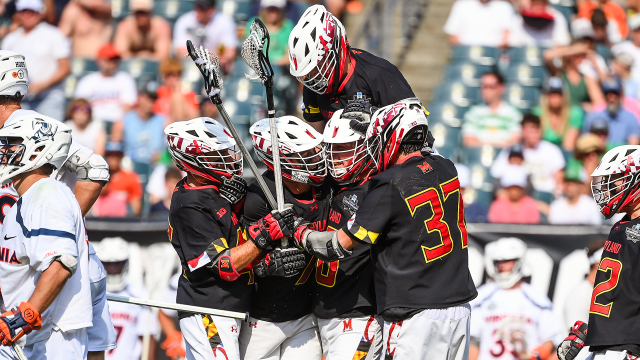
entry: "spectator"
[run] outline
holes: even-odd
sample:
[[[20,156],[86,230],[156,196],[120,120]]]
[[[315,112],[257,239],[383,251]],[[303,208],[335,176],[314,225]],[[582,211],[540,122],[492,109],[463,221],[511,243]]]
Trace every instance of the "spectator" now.
[[[623,90],[626,97],[630,97],[633,99],[638,100],[640,95],[640,85],[637,80],[631,76],[631,70],[635,59],[629,53],[621,52],[616,55],[611,64],[612,71],[612,75],[620,78],[623,84]]]
[[[610,148],[606,146],[609,132],[608,123],[606,118],[601,117],[594,119],[589,129],[589,133],[597,136],[601,145],[602,143],[602,148],[606,150],[610,150]],[[585,137],[586,133],[580,137]],[[605,154],[604,153],[599,155]]]
[[[129,112],[124,116],[123,120],[114,124],[112,139],[115,141],[121,141],[124,145],[126,155],[134,162],[140,163],[155,164],[163,151],[166,147],[166,140],[163,130],[167,121],[164,117],[154,113],[154,104],[157,99],[157,83],[153,80],[142,85],[138,95],[138,101],[136,109]]]
[[[522,140],[524,162],[522,165],[526,172],[530,177],[533,188],[537,193],[536,198],[542,197],[550,200],[557,186],[556,179],[561,180],[561,171],[566,165],[563,154],[559,147],[547,141],[542,139],[541,121],[537,116],[530,114],[524,116],[521,124],[523,141]],[[502,178],[512,168],[509,162],[510,152],[508,149],[503,149],[498,155],[491,168],[491,175],[495,178]]]
[[[486,207],[478,202],[470,202],[465,200],[466,189],[470,186],[471,176],[469,168],[462,164],[455,164],[458,173],[458,177],[460,185],[461,196],[463,197],[464,211],[464,215],[467,222],[472,223],[485,223],[487,220],[487,211]]]
[[[472,106],[465,115],[462,130],[464,146],[469,147],[476,147],[484,145],[489,145],[502,148],[507,147],[519,141],[520,137],[520,133],[519,124],[522,117],[521,113],[513,106],[503,101],[502,97],[505,90],[503,76],[496,72],[490,72],[481,76],[481,93],[485,104]]]
[[[581,135],[577,142],[576,148],[575,159],[581,163],[582,167],[582,173],[585,179],[584,183],[583,192],[590,195],[591,193],[590,180],[590,176],[599,164],[600,158],[605,152],[605,146],[602,138],[595,134],[591,133]]]
[[[298,22],[302,14],[301,9],[298,5],[298,1],[287,0],[286,3],[285,10],[287,18],[295,24]],[[252,6],[248,16],[252,17],[257,16],[260,10],[260,2],[252,2]],[[336,15],[330,9],[329,11]],[[327,4],[324,5],[327,6]]]
[[[117,28],[114,40],[114,44],[120,55],[124,58],[138,57],[156,61],[161,61],[169,57],[171,48],[171,27],[169,23],[161,17],[152,14],[153,6],[153,0],[130,0],[129,5],[131,15],[120,21]]]
[[[163,84],[158,88],[157,93],[158,98],[155,103],[154,108],[154,112],[170,119],[170,122],[186,120],[198,117],[199,109],[199,102],[196,94],[191,90],[183,88],[181,81],[181,76],[183,69],[182,63],[176,59],[172,58],[163,61],[160,65],[159,70],[163,80]],[[205,99],[210,102],[208,98]]]
[[[634,60],[631,70],[631,76],[637,79],[640,79],[640,15],[636,15],[629,18],[629,26],[631,30],[631,39],[623,41],[613,46],[611,50],[614,55],[617,55],[621,53],[626,53],[631,54]]]
[[[202,46],[217,54],[220,59],[220,65],[224,70],[228,72],[232,63],[236,56],[237,38],[235,20],[215,10],[216,0],[196,0],[194,3],[194,10],[187,13],[179,17],[174,27],[173,46],[178,56],[186,55],[186,41],[191,40],[195,46]]]
[[[263,21],[269,32],[271,43],[269,49],[269,56],[270,62],[274,65],[288,66],[289,62],[288,53],[288,38],[295,24],[286,17],[286,0],[261,0],[259,18]],[[253,25],[254,17],[247,22],[245,33],[245,37],[249,36],[251,23]]]
[[[620,95],[621,99],[622,107],[634,115],[636,119],[640,119],[640,105],[637,99],[626,95],[621,79],[614,76],[615,77],[611,77],[606,81],[602,82],[603,87],[608,83],[620,82]],[[602,101],[594,102],[592,108],[591,112],[596,112],[604,110],[607,108],[607,102],[603,99]]]
[[[570,41],[570,37],[568,25],[565,17],[557,10],[548,4],[548,0],[530,0],[530,7],[526,7],[521,10],[521,17],[517,17],[514,23],[513,32],[509,37],[510,46],[518,47],[521,46],[533,46],[550,48],[569,45]]]
[[[595,51],[595,33],[591,22],[587,19],[577,19],[572,22],[572,33],[574,40],[578,43],[585,44],[588,50],[586,58],[582,60],[578,67],[580,73],[590,78],[598,80],[605,79],[607,76],[608,69],[604,58]]]
[[[454,3],[444,28],[444,32],[448,35],[449,43],[454,46],[459,45],[474,45],[494,47],[507,47],[509,35],[509,30],[515,18],[515,14],[513,8],[506,2],[494,0],[457,0]]]
[[[640,127],[637,117],[623,107],[621,97],[623,95],[621,81],[617,78],[605,80],[602,84],[602,90],[605,96],[606,104],[606,109],[589,113],[585,120],[583,132],[588,132],[591,125],[596,118],[605,118],[608,122],[609,127],[608,144],[617,145],[627,144],[636,145],[640,144]]]
[[[217,119],[219,114],[217,107],[205,96],[200,103],[200,116],[204,117],[208,117],[213,119]]]
[[[510,166],[503,174],[499,181],[502,188],[506,189],[506,197],[499,197],[492,203],[489,209],[488,216],[489,222],[494,223],[535,224],[540,223],[540,213],[536,201],[525,194],[525,189],[527,185],[527,176],[525,171],[522,167],[516,166]]]
[[[591,19],[595,9],[601,9],[604,13],[607,19],[616,23],[619,29],[621,36],[625,39],[629,34],[629,27],[627,24],[627,18],[624,9],[619,5],[613,1],[609,0],[586,0],[578,8],[578,17],[587,19]]]
[[[137,95],[135,83],[132,77],[124,71],[118,71],[120,56],[112,44],[106,44],[100,48],[97,54],[97,63],[100,71],[95,73],[88,74],[80,80],[75,91],[75,98],[86,98],[91,104],[94,117],[106,123],[108,133],[113,122],[120,120],[126,112],[130,111],[136,100]]]
[[[543,132],[542,139],[563,148],[568,151],[573,151],[575,147],[575,143],[582,129],[584,118],[584,113],[581,108],[575,105],[570,103],[570,97],[566,96],[562,80],[557,77],[550,77],[546,81],[543,87],[543,94],[540,100],[540,105],[532,109],[532,113],[541,119]]]
[[[591,22],[594,32],[596,42],[601,44],[609,48],[614,44],[618,43],[623,40],[618,26],[615,21],[608,21],[604,13],[601,9],[595,9],[591,17]]]
[[[2,49],[13,51],[25,56],[30,81],[29,90],[22,102],[22,108],[34,110],[42,114],[53,118],[62,121],[64,114],[64,102],[65,96],[62,82],[70,72],[70,42],[59,29],[42,21],[42,14],[44,6],[41,0],[17,0],[16,5],[17,14],[21,27],[7,35],[2,42]]]
[[[113,32],[111,3],[109,1],[103,0],[72,0],[64,8],[60,22],[58,26],[65,36],[71,38],[72,50],[73,56],[94,59],[99,49],[110,41]]]
[[[74,99],[68,106],[66,119],[65,123],[71,128],[74,141],[93,150],[97,154],[103,156],[105,152],[106,140],[106,133],[102,124],[98,121],[92,119],[92,112],[91,107],[88,101],[84,99]]]
[[[182,172],[178,168],[174,167],[168,167],[165,176],[165,180],[166,196],[162,200],[155,203],[151,205],[150,210],[150,215],[156,217],[168,217],[173,191],[176,185],[182,178]]]
[[[578,283],[573,289],[570,294],[566,299],[563,307],[564,313],[565,328],[571,328],[576,321],[588,322],[590,308],[595,280],[596,275],[598,271],[598,266],[602,256],[605,240],[600,240],[594,242],[589,245],[586,254],[589,261],[590,269],[583,280]],[[585,348],[583,351],[589,350]]]
[[[543,54],[546,63],[552,74],[561,78],[570,95],[571,103],[581,107],[587,111],[591,109],[591,103],[603,100],[603,96],[599,84],[595,78],[586,76],[580,70],[580,66],[593,51],[583,42],[576,42],[570,46],[546,50]],[[560,59],[561,67],[556,67],[556,59]]]
[[[551,224],[563,224],[600,225],[603,218],[595,202],[591,196],[584,194],[584,184],[587,178],[586,174],[583,174],[581,166],[567,166],[564,173],[563,190],[563,196],[553,201],[550,206],[550,210],[548,216],[548,222]]]
[[[121,143],[111,142],[106,145],[106,160],[109,165],[110,176],[110,180],[103,189],[98,199],[91,210],[94,216],[101,217],[125,217],[129,212],[126,206],[130,206],[130,212],[135,215],[141,214],[143,190],[138,175],[134,172],[122,169],[121,164],[124,153]]]

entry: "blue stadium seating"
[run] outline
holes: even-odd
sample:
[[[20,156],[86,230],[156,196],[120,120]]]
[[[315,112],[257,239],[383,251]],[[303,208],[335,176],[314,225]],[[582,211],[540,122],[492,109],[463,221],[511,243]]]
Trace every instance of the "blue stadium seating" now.
[[[543,52],[544,50],[543,48],[533,47],[519,47],[515,48],[512,48],[507,51],[509,58],[510,64],[518,64],[523,63],[527,64],[531,66],[544,66]]]
[[[468,107],[463,107],[457,106],[450,102],[440,102],[436,103],[433,103],[425,107],[430,113],[429,116],[429,123],[442,123],[449,127],[459,127],[461,126],[464,115],[468,109]]]
[[[480,101],[480,92],[478,87],[470,87],[458,81],[446,81],[446,83],[442,84],[436,89],[433,100],[435,102],[450,102],[459,107],[467,107]]]
[[[522,86],[518,84],[508,84],[504,97],[510,104],[516,107],[525,112],[528,112],[532,108],[538,105],[540,95],[540,91],[539,87],[526,86]]]
[[[453,48],[452,53],[452,64],[464,63],[471,62],[479,65],[494,66],[497,64],[501,53],[501,50],[497,48],[477,46],[466,46],[460,45]]]
[[[121,61],[119,69],[126,72],[133,77],[137,84],[141,84],[142,82],[150,80],[158,80],[158,74],[159,62],[141,59],[132,58],[134,59],[125,60]]]
[[[444,78],[448,80],[458,80],[462,81],[465,85],[477,87],[480,86],[480,77],[484,74],[492,70],[492,66],[473,64],[475,63],[465,63],[461,64],[453,64],[446,67]]]
[[[163,17],[168,20],[173,25],[179,17],[185,13],[191,11],[195,5],[192,1],[178,0],[160,0],[154,2],[154,13]]]
[[[509,83],[516,83],[523,86],[541,86],[546,76],[546,71],[544,67],[540,66],[531,66],[527,64],[522,63],[518,64],[512,64],[506,71],[506,78]]]

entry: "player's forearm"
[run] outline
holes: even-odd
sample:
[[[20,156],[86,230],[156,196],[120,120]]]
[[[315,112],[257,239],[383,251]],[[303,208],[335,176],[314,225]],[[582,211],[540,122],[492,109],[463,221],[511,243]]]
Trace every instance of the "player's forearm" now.
[[[350,250],[355,247],[356,243],[350,236],[348,236],[344,230],[340,229],[338,233],[338,240],[344,249],[349,250]]]
[[[75,186],[74,193],[78,202],[80,206],[83,217],[86,216],[89,211],[98,198],[105,183],[101,181],[84,181],[82,182],[77,182]]]
[[[161,310],[159,310],[158,313],[158,319],[160,327],[163,333],[167,336],[177,330],[174,323],[172,319]]]
[[[241,270],[249,264],[259,256],[261,252],[255,245],[251,240],[239,246],[235,247],[231,249],[231,256],[234,267],[237,271]]]
[[[68,58],[58,59],[58,65],[57,69],[54,73],[49,79],[44,82],[43,87],[45,89],[57,84],[63,80],[69,75],[70,71],[70,61]]]
[[[479,351],[479,347],[475,345],[471,344],[469,348],[469,360],[477,360],[478,358]]]
[[[43,313],[51,304],[62,290],[66,282],[73,274],[57,261],[53,261],[51,265],[42,274],[36,285],[34,292],[28,302],[40,313]]]

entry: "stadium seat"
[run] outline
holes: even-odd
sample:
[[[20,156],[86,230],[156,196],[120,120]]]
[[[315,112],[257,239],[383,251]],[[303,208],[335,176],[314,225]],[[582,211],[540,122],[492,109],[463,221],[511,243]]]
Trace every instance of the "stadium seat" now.
[[[444,77],[445,81],[458,80],[462,81],[465,85],[475,87],[480,87],[480,77],[484,74],[491,71],[492,67],[490,66],[474,64],[475,63],[465,63],[463,64],[455,64],[447,66]]]
[[[71,67],[71,75],[79,77],[87,73],[98,71],[98,67],[96,62],[92,59],[73,57],[71,60],[70,69]]]
[[[434,102],[449,102],[460,107],[467,107],[480,101],[480,93],[479,88],[467,86],[461,82],[452,81],[448,81],[445,83],[440,85],[436,90],[434,96]]]
[[[249,15],[251,11],[252,2],[248,0],[218,0],[218,5],[221,12],[228,16],[233,17],[235,21],[241,23],[245,23],[249,19]]]
[[[510,83],[515,83],[519,84],[523,86],[541,86],[546,74],[544,67],[540,66],[531,66],[527,64],[519,63],[521,64],[513,64],[507,69],[506,74],[507,81]]]
[[[499,148],[495,148],[488,145],[486,145],[479,148],[465,148],[463,152],[463,163],[470,167],[473,166],[481,166],[488,169],[492,166],[493,162],[497,155],[500,150]]]
[[[453,48],[452,53],[452,64],[471,62],[479,65],[494,66],[497,64],[501,53],[500,49],[491,47],[473,46],[466,46],[460,45]]]
[[[179,17],[185,13],[193,10],[194,4],[192,1],[176,0],[162,0],[154,2],[154,13],[158,15],[163,17],[173,24],[174,24]]]
[[[447,158],[452,159],[459,157],[459,150],[462,144],[460,135],[461,129],[458,127],[453,127],[447,126],[443,123],[438,122],[434,124],[430,124],[430,129],[435,140],[434,145],[438,152]]]
[[[509,84],[505,93],[504,98],[512,105],[518,108],[523,111],[528,112],[532,108],[538,105],[540,94],[540,89],[537,87],[526,86],[522,86],[518,84]]]
[[[553,8],[554,8],[560,12],[566,19],[568,24],[571,24],[572,18],[576,13],[576,10],[574,6],[565,6],[557,4],[553,4]]]
[[[153,61],[133,58],[135,59],[123,60],[120,64],[119,69],[126,72],[133,77],[137,84],[141,83],[148,80],[157,80],[158,74],[159,62]]]
[[[125,17],[129,14],[129,0],[111,0],[112,16],[116,23],[121,19]]]
[[[608,61],[614,58],[614,56],[610,48],[604,44],[600,43],[596,43],[596,45],[595,49],[596,53],[603,57],[605,61],[610,62]]]
[[[510,64],[518,64],[523,63],[527,64],[531,66],[544,66],[544,61],[542,52],[545,49],[536,47],[518,47],[509,49],[507,53],[509,57]]]
[[[459,107],[452,103],[448,102],[440,102],[431,104],[425,107],[430,113],[429,116],[429,123],[442,123],[450,127],[459,127],[461,126],[464,115],[468,109],[468,107]]]

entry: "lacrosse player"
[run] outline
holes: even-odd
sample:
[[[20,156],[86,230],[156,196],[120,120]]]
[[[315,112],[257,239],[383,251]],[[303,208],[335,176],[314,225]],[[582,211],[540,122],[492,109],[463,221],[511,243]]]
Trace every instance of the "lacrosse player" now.
[[[288,43],[290,66],[290,73],[304,85],[303,96],[303,115],[305,120],[311,123],[319,132],[323,132],[326,121],[330,119],[335,111],[346,107],[349,100],[358,99],[364,100],[360,107],[362,112],[368,106],[383,107],[407,98],[416,97],[410,86],[396,66],[384,59],[373,55],[363,50],[351,48],[347,40],[345,29],[341,22],[321,5],[314,5],[307,9],[291,32]],[[351,116],[357,116],[356,109],[352,107]]]
[[[317,320],[312,314],[312,296],[314,285],[314,274],[315,260],[307,253],[303,258],[303,272],[289,277],[276,276],[256,277],[256,292],[252,298],[249,323],[241,329],[241,354],[245,360],[264,359],[321,359],[322,353],[317,327]],[[284,202],[292,205],[293,210],[297,216],[309,222],[311,227],[318,230],[324,230],[332,196],[331,188],[325,184],[326,170],[325,154],[321,144],[323,136],[302,120],[292,116],[284,116],[277,119],[278,139],[284,191]],[[256,229],[259,219],[268,214],[272,210],[261,189],[255,181],[249,187],[244,208],[244,221],[248,238],[260,245],[259,237],[264,236]],[[275,195],[274,166],[271,151],[271,133],[268,119],[262,119],[250,128],[254,148],[258,156],[269,169],[262,175],[271,192]],[[272,243],[261,247],[264,252],[272,251]],[[300,252],[296,246],[291,247]]]
[[[562,339],[562,324],[552,309],[552,303],[546,296],[522,280],[527,245],[521,240],[516,238],[502,238],[485,246],[485,267],[489,276],[495,281],[478,287],[478,297],[471,302],[472,307],[470,360],[507,359],[535,359],[544,360],[550,357],[555,347]]]
[[[468,262],[466,229],[456,170],[450,161],[436,154],[422,155],[420,151],[427,143],[428,123],[421,104],[403,101],[381,109],[375,114],[367,131],[368,149],[375,157],[380,174],[372,178],[369,192],[347,224],[337,232],[317,232],[303,225],[298,227],[294,235],[301,247],[324,261],[342,260],[351,256],[357,243],[370,244],[375,286],[377,313],[384,320],[383,335],[386,356],[396,359],[462,359],[468,357],[470,307],[469,303],[477,294],[467,267]]]
[[[592,174],[592,190],[593,196],[602,214],[608,219],[618,213],[626,214],[621,220],[614,224],[605,243],[601,258],[598,263],[595,284],[591,298],[588,328],[586,323],[577,320],[569,335],[557,349],[559,360],[573,360],[585,345],[589,347],[590,354],[587,359],[596,360],[612,359],[610,360],[635,359],[640,357],[640,334],[637,330],[640,317],[640,289],[636,284],[640,270],[638,260],[640,249],[640,146],[630,145],[613,148],[608,151]]]
[[[0,315],[0,338],[5,346],[11,345],[27,334],[24,351],[29,359],[87,359],[87,328],[92,325],[92,312],[87,239],[81,210],[70,189],[49,176],[66,161],[71,140],[71,129],[56,120],[39,115],[22,115],[0,130],[0,183],[12,179],[20,200],[6,213],[0,237],[4,239],[2,250],[4,254],[0,263],[0,282],[6,307],[13,310]]]

